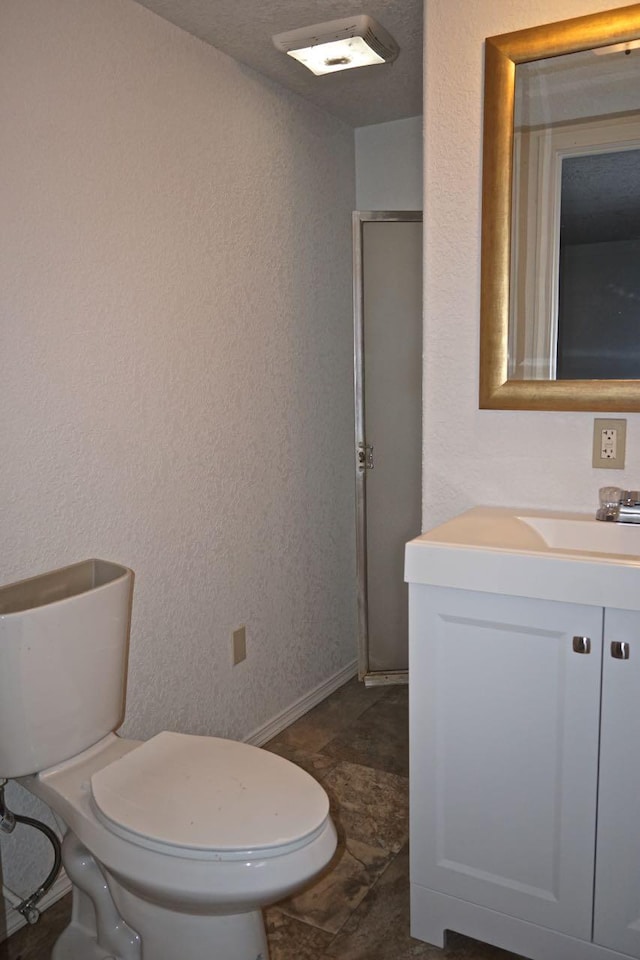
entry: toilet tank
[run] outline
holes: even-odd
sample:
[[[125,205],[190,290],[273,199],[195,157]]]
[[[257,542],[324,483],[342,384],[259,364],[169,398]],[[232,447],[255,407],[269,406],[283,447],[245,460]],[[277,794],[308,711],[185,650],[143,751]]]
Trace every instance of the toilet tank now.
[[[133,572],[124,566],[94,558],[0,588],[0,778],[13,778],[42,771],[83,751],[119,726],[123,720]]]

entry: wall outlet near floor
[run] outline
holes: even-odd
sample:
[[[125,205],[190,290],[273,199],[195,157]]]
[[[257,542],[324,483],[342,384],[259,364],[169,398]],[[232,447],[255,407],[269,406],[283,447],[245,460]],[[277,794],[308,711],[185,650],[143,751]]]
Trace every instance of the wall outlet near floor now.
[[[620,469],[624,468],[625,462],[626,434],[626,419],[605,419],[595,418],[594,422],[593,445],[593,453],[592,466],[597,468]]]
[[[233,667],[246,659],[246,630],[245,626],[242,626],[232,632],[232,645]]]

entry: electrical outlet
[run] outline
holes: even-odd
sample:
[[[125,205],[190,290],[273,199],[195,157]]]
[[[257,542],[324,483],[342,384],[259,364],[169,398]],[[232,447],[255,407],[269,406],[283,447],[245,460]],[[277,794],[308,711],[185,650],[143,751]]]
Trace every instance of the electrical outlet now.
[[[246,628],[243,626],[233,631],[232,642],[233,666],[235,666],[246,659]]]
[[[623,469],[625,464],[626,432],[626,419],[594,419],[593,448],[592,466],[596,468]]]
[[[617,430],[613,428],[606,428],[601,430],[600,447],[600,455],[601,459],[605,460],[609,459],[613,460],[617,459]]]

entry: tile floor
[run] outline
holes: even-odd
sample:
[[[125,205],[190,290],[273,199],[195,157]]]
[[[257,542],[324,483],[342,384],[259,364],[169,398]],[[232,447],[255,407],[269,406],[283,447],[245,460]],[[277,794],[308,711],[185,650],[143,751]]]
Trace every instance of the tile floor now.
[[[444,951],[412,939],[409,934],[407,688],[402,686],[365,688],[354,679],[271,741],[266,747],[302,766],[322,783],[330,797],[333,817],[339,833],[339,846],[331,865],[315,883],[299,894],[266,910],[271,960],[518,960],[515,955],[451,933]],[[0,960],[48,960],[54,940],[67,921],[70,905],[68,896],[50,908],[36,926],[24,928],[0,946]]]

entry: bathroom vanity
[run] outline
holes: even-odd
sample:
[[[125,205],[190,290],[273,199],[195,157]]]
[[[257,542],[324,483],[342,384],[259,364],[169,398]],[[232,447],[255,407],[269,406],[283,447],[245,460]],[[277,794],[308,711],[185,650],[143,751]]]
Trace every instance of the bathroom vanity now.
[[[411,903],[413,937],[443,946],[448,928],[537,960],[602,960],[640,955],[640,527],[599,522],[585,515],[477,507],[406,545],[406,578],[410,585]]]

